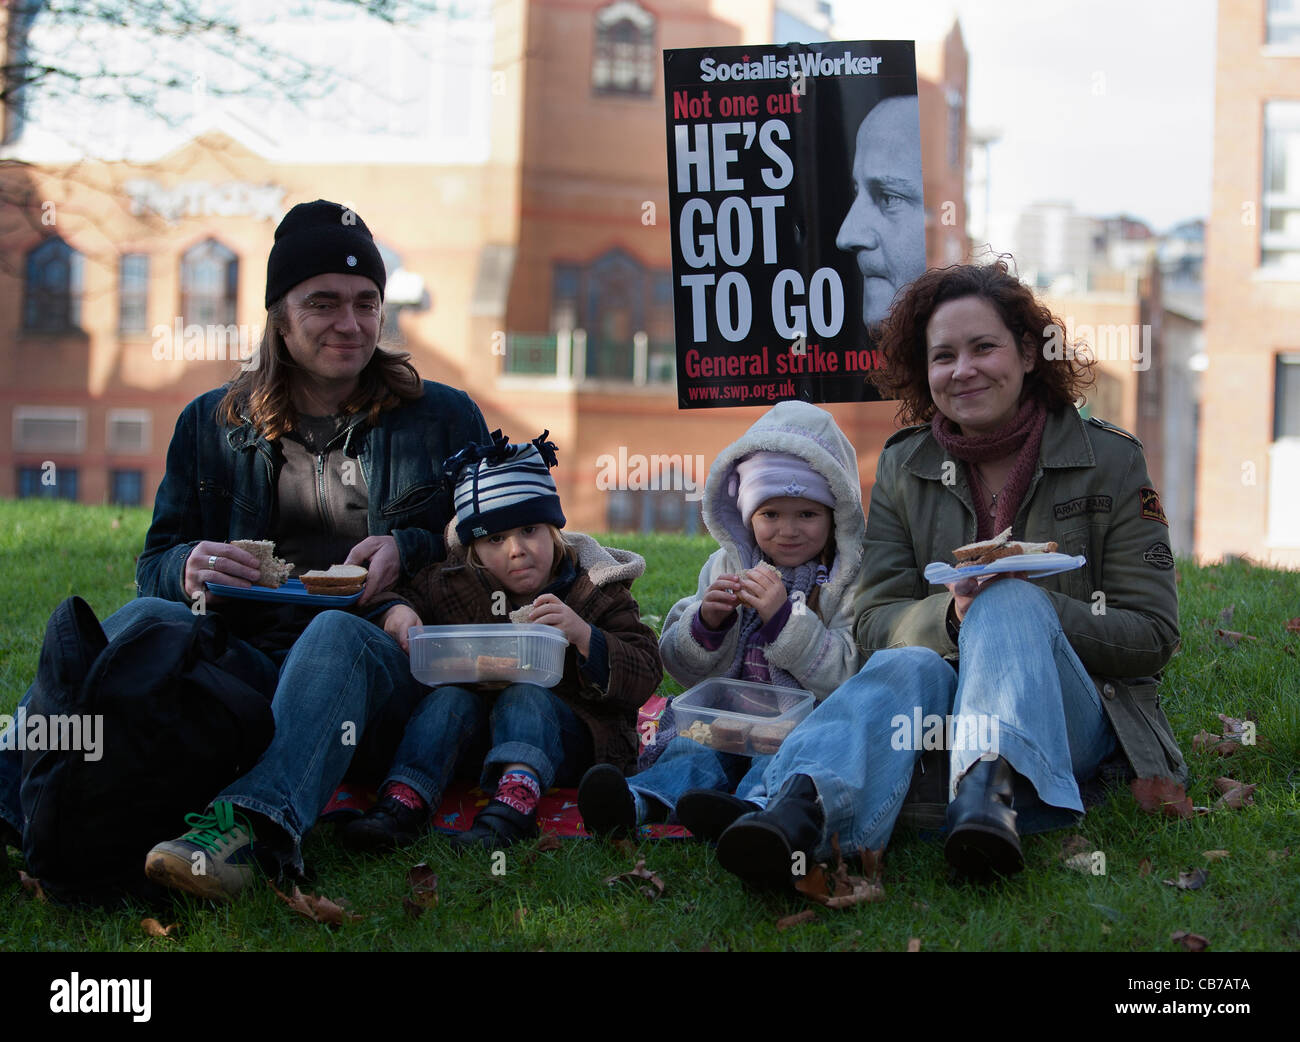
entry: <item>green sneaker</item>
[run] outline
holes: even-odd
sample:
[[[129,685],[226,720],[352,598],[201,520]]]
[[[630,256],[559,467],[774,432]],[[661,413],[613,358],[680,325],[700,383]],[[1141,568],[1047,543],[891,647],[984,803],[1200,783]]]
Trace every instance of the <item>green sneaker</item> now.
[[[253,852],[254,832],[248,818],[231,803],[216,802],[208,814],[188,814],[185,821],[192,829],[180,838],[155,845],[146,858],[145,873],[154,882],[212,900],[230,900],[252,885],[258,873],[258,866]]]

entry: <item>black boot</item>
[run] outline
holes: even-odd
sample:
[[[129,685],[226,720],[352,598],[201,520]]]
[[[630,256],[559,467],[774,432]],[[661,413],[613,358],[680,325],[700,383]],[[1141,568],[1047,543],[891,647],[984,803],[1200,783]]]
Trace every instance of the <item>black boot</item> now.
[[[724,792],[708,789],[694,789],[686,792],[678,799],[675,810],[679,822],[692,833],[693,837],[704,842],[716,844],[724,831],[743,815],[756,812],[761,809],[755,804]]]
[[[1023,870],[1024,864],[1016,824],[1017,814],[1012,808],[1013,770],[1005,758],[999,757],[993,760],[979,760],[960,781],[955,799],[949,804],[946,815],[948,834],[945,846],[945,857],[960,876],[976,880],[987,880],[996,875],[1008,876]]]
[[[623,836],[634,830],[637,823],[634,797],[622,772],[611,764],[596,764],[585,773],[578,788],[577,803],[587,832],[596,836]]]
[[[353,850],[368,853],[383,853],[414,844],[427,831],[429,812],[427,807],[411,808],[390,795],[382,799],[363,816],[355,819],[342,826],[339,835],[344,845]]]
[[[717,846],[718,859],[722,867],[754,886],[765,889],[790,889],[796,880],[791,870],[806,872],[812,865],[815,851],[821,839],[825,819],[813,780],[805,775],[795,775],[788,779],[766,810],[743,815],[721,834]]]

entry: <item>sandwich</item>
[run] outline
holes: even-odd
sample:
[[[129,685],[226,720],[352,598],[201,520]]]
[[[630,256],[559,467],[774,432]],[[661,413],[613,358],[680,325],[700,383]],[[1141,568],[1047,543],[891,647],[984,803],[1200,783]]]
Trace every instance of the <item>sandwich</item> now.
[[[359,565],[334,565],[326,570],[314,570],[306,572],[300,578],[309,595],[350,596],[360,592],[366,582],[367,570]]]
[[[232,545],[248,552],[258,559],[260,572],[257,584],[270,588],[279,588],[294,570],[295,566],[275,556],[275,542],[268,540],[252,540],[243,539],[232,541]]]
[[[1027,554],[1052,553],[1057,551],[1058,544],[1052,541],[1039,543],[1012,541],[1010,537],[1013,530],[1009,527],[992,539],[968,544],[953,550],[956,569],[981,567],[1007,557]]]

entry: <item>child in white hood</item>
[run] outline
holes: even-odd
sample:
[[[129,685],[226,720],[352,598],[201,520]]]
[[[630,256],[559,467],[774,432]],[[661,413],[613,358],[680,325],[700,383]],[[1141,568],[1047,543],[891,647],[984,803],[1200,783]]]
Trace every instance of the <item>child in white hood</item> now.
[[[788,400],[773,407],[714,461],[706,486],[702,517],[720,547],[703,566],[696,594],[677,602],[667,618],[659,645],[667,671],[686,688],[711,677],[728,677],[811,691],[820,701],[856,673],[861,663],[853,632],[853,596],[862,559],[865,528],[855,450],[827,412],[808,403]],[[669,730],[665,720],[647,768],[629,780],[609,764],[592,767],[582,780],[577,801],[588,831],[597,834],[622,832],[638,824],[666,820],[675,810],[683,824],[703,838],[714,838],[717,798],[694,805],[702,813],[692,818],[692,801],[678,799],[691,790],[747,791],[760,777],[769,757],[750,758],[714,750]],[[736,800],[736,811],[757,809]]]

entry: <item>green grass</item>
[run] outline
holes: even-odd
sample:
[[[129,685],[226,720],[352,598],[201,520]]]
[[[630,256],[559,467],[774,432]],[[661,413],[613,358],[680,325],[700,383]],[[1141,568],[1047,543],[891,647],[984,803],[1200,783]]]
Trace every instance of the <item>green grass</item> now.
[[[1169,934],[1182,928],[1208,937],[1212,951],[1300,948],[1300,845],[1296,844],[1300,804],[1300,636],[1286,631],[1287,619],[1300,615],[1300,573],[1274,572],[1239,563],[1203,569],[1179,562],[1183,648],[1170,665],[1163,690],[1168,713],[1191,766],[1193,803],[1210,805],[1217,796],[1211,780],[1223,774],[1258,783],[1254,806],[1180,821],[1143,815],[1125,790],[1089,813],[1079,831],[1106,857],[1106,875],[1080,875],[1061,866],[1061,832],[1026,839],[1027,871],[1003,886],[982,889],[950,886],[939,843],[899,830],[885,857],[885,901],[840,911],[817,910],[816,920],[780,933],[774,923],[803,906],[793,900],[750,894],[718,867],[709,849],[680,841],[644,841],[637,851],[583,840],[543,853],[530,844],[507,852],[504,875],[493,875],[487,856],[456,859],[436,836],[400,856],[361,861],[338,848],[327,827],[308,837],[305,854],[317,877],[313,891],[346,901],[362,919],[333,930],[294,915],[267,889],[229,907],[183,902],[163,921],[181,923],[180,939],[150,940],[138,925],[148,910],[84,911],[35,902],[18,885],[21,858],[12,850],[0,889],[0,950],[540,950],[903,950],[914,936],[926,950],[1175,950]],[[144,511],[0,500],[0,711],[10,712],[32,678],[47,616],[66,595],[78,592],[104,617],[133,595],[133,564],[149,521]],[[610,540],[647,556],[648,574],[635,588],[644,613],[658,624],[676,598],[691,590],[711,543],[705,540],[641,535]],[[1193,734],[1218,730],[1218,714],[1256,717],[1260,743],[1225,760],[1191,748]],[[402,911],[406,869],[424,859],[439,876],[440,904],[413,920]],[[654,903],[627,886],[608,887],[603,880],[631,868],[639,855],[667,886]],[[1209,865],[1210,881],[1202,891],[1179,891],[1162,883],[1186,868]],[[1215,641],[1216,626],[1258,637],[1233,648]],[[1229,858],[1208,863],[1203,850],[1230,850]],[[1291,846],[1290,858],[1270,861],[1269,853]],[[1227,626],[1219,614],[1235,605]]]

